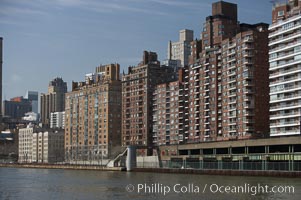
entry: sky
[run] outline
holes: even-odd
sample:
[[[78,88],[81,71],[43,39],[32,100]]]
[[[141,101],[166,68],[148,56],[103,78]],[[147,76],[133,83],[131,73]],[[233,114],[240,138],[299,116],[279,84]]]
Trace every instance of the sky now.
[[[121,72],[131,65],[136,65],[141,61],[143,50],[158,52],[159,60],[166,60],[168,40],[178,41],[179,30],[184,29],[194,30],[194,38],[200,38],[200,33],[207,16],[211,15],[211,4],[216,1],[208,0],[74,0],[0,0],[0,37],[3,37],[3,99],[8,99],[17,96],[24,96],[27,90],[46,93],[49,81],[56,77],[61,77],[67,82],[69,92],[72,81],[83,81],[85,74],[94,72],[95,68],[101,64],[117,63],[121,64]],[[241,23],[255,23],[264,22],[270,24],[272,5],[269,0],[229,0],[229,2],[238,4],[238,18]]]

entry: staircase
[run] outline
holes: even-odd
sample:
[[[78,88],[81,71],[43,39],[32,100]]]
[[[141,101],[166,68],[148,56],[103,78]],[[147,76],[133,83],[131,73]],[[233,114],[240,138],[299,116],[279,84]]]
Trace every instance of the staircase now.
[[[127,151],[127,148],[125,148],[125,150],[121,153],[117,155],[114,159],[110,160],[106,166],[107,167],[114,167],[118,166],[118,162],[121,161],[121,158],[126,155]]]

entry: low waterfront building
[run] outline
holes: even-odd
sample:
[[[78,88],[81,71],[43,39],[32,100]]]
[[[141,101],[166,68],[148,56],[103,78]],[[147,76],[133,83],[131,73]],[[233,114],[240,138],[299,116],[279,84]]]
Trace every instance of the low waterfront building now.
[[[31,125],[29,125],[25,128],[23,128],[19,129],[19,149],[18,157],[19,155],[18,162],[21,163],[31,163],[32,161],[32,145],[33,133],[39,129]]]
[[[37,163],[51,163],[60,162],[64,161],[64,131],[60,130],[56,130],[54,131],[51,130],[47,131],[42,131],[34,133],[33,132],[32,139],[32,162]]]
[[[43,129],[39,127],[31,125],[29,125],[25,128],[19,129],[19,154],[18,163],[34,163],[38,162],[41,163],[49,163],[60,162],[64,160],[64,131],[62,130],[58,131],[49,129],[50,130]]]

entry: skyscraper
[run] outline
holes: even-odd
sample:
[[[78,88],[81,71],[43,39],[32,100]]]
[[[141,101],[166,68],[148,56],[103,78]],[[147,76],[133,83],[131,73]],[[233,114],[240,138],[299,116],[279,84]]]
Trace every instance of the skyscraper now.
[[[62,80],[64,79],[60,78],[56,78],[49,82],[48,90],[48,94],[41,94],[41,110],[40,108],[41,115],[41,119],[43,126],[48,127],[50,126],[50,116],[51,112],[61,112],[65,110],[65,94],[67,91],[67,83]]]
[[[25,116],[25,113],[30,112],[32,111],[32,107],[31,102],[27,99],[26,99],[21,96],[20,97],[16,97],[12,98],[8,101],[8,100],[3,101],[3,114],[6,116],[8,116],[14,119],[20,119]]]
[[[193,40],[193,32],[194,31],[185,29],[179,31],[179,41],[177,42],[172,42],[170,41],[168,45],[168,58],[166,59],[173,60],[179,60],[181,61],[181,65],[182,67],[188,65],[189,61],[189,57],[191,52],[190,44]]]
[[[3,56],[3,39],[4,38],[0,37],[0,124],[2,121],[2,72]]]
[[[301,25],[300,27],[301,19],[301,1],[295,0],[290,0],[285,3],[276,3],[273,8],[272,15],[272,24],[269,28],[270,32],[269,37],[269,43],[270,51],[269,49],[270,75],[269,77],[270,81],[270,132],[271,136],[293,135],[300,134],[301,106]]]
[[[24,97],[24,98],[29,100],[31,102],[32,108],[32,112],[37,113],[38,113],[38,101],[39,95],[38,97],[38,92],[34,91],[27,91],[25,96]]]

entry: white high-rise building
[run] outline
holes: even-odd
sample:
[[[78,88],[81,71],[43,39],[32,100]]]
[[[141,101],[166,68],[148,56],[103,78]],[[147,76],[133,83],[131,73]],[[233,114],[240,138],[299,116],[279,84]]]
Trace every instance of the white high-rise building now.
[[[179,41],[177,42],[172,42],[170,41],[168,45],[168,59],[171,60],[179,60],[181,61],[181,65],[182,67],[188,65],[189,61],[189,57],[191,53],[191,46],[190,44],[193,40],[193,31],[191,30],[183,29],[185,30],[180,30],[179,35]]]
[[[283,4],[277,3],[274,6],[272,16],[273,23],[269,28],[270,32],[269,37],[269,57],[270,67],[269,69],[270,73],[269,77],[270,85],[270,135],[274,136],[295,135],[300,134],[301,98],[301,13],[300,15],[301,7],[301,1],[293,0],[289,0],[288,2]]]
[[[59,128],[64,129],[65,121],[65,112],[53,112],[52,114],[51,112],[50,124],[50,128]]]

